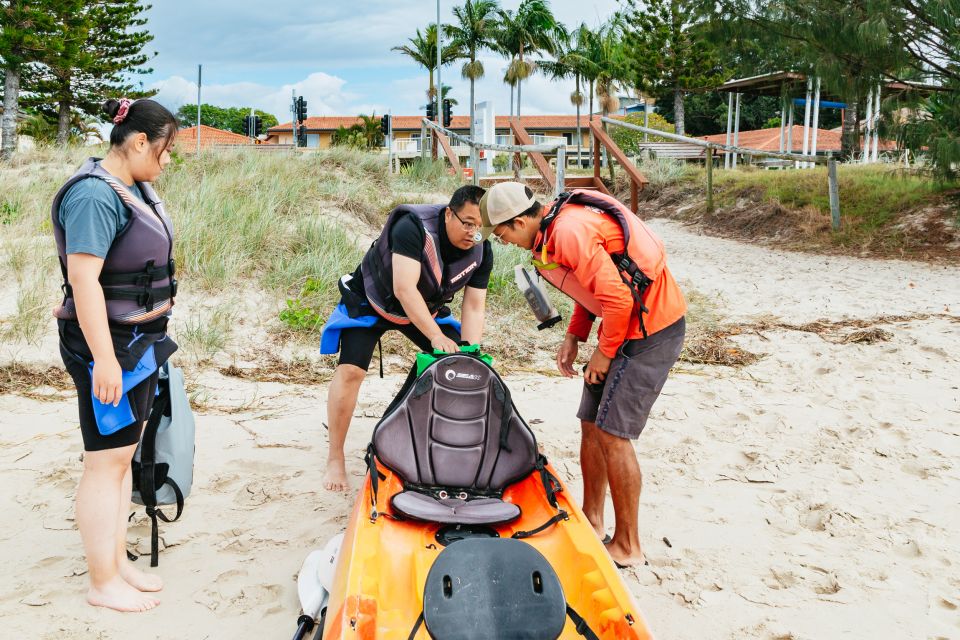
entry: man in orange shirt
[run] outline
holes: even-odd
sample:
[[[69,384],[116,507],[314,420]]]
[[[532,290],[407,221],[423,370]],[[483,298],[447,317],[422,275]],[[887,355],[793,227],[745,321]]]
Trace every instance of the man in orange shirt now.
[[[662,242],[643,222],[612,197],[595,192],[578,191],[545,207],[537,202],[528,186],[510,181],[493,186],[479,203],[485,234],[493,233],[495,241],[532,250],[537,272],[577,302],[566,335],[556,357],[560,373],[572,378],[580,343],[588,339],[595,317],[603,317],[598,330],[598,344],[584,370],[584,386],[578,417],[583,425],[580,456],[584,485],[583,510],[619,567],[644,563],[638,532],[638,515],[642,476],[632,441],[642,432],[652,407],[682,349],[685,327],[686,302],[667,266]],[[614,505],[615,526],[613,538],[606,539],[603,514],[607,485]]]

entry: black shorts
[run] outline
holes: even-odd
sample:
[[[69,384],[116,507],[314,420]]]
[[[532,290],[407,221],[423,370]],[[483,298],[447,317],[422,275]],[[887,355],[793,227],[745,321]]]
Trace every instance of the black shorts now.
[[[152,408],[158,382],[159,372],[154,373],[127,393],[135,419],[132,424],[106,436],[100,434],[95,417],[91,392],[92,382],[89,366],[93,359],[77,323],[60,320],[59,324],[60,336],[60,352],[65,368],[71,376],[77,388],[80,427],[85,451],[98,451],[125,447],[138,444],[144,424]],[[166,361],[176,348],[176,343],[165,334],[166,318],[137,328],[147,338],[143,340],[154,345],[158,366]],[[121,366],[130,370],[140,359],[140,349],[130,349],[131,342],[126,338],[134,328],[110,326],[115,347],[115,351]]]
[[[669,372],[681,353],[685,334],[685,319],[682,318],[673,324],[643,339],[626,341],[618,351],[602,385],[584,385],[581,401],[577,416],[583,421],[595,423],[597,427],[610,434],[621,438],[636,439],[645,427],[649,414],[667,379]]]
[[[338,361],[340,365],[347,364],[356,366],[364,370],[369,368],[373,354],[379,340],[385,332],[392,330],[398,331],[410,340],[422,351],[432,351],[430,341],[414,324],[402,325],[391,323],[382,318],[378,318],[377,322],[371,327],[350,328],[342,330],[340,337],[340,348]],[[455,327],[443,323],[440,327],[444,335],[455,342],[459,343],[461,338],[460,334]]]

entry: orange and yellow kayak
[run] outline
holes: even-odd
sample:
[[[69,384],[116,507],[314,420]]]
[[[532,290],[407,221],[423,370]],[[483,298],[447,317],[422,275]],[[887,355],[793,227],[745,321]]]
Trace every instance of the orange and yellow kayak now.
[[[444,547],[437,534],[445,525],[404,519],[392,510],[390,498],[404,489],[401,479],[389,469],[377,463],[381,476],[376,493],[376,517],[372,518],[373,490],[369,472],[352,513],[338,559],[324,623],[323,636],[324,640],[357,639],[362,640],[408,638],[424,608],[424,585],[431,567]],[[556,496],[558,507],[568,514],[568,518],[523,539],[547,558],[559,578],[567,603],[578,613],[601,640],[625,639],[648,640],[652,635],[642,614],[633,601],[608,554],[581,510],[570,498],[560,483],[561,489]],[[521,506],[521,517],[507,524],[490,526],[500,538],[510,538],[515,532],[535,530],[559,512],[548,502],[539,472],[534,473],[504,489],[503,500]],[[566,639],[582,638],[572,620],[567,620],[560,637]],[[414,638],[427,639],[431,636],[422,625]]]

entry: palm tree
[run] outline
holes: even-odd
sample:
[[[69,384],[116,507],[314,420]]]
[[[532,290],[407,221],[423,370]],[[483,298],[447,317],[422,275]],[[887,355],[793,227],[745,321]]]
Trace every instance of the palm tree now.
[[[497,35],[497,47],[503,54],[512,57],[504,80],[514,79],[517,86],[517,105],[516,114],[519,118],[521,112],[522,82],[536,70],[536,63],[523,57],[540,51],[555,55],[557,48],[557,42],[565,36],[563,28],[555,19],[549,8],[548,0],[523,0],[516,11],[500,10],[501,28]]]
[[[569,33],[568,37],[559,43],[555,61],[539,61],[539,66],[554,80],[574,78],[574,90],[570,96],[570,101],[576,108],[577,154],[578,168],[581,164],[582,153],[581,148],[582,135],[580,117],[580,111],[585,99],[580,86],[585,72],[590,70],[591,63],[586,56],[586,48],[590,35],[589,29],[582,23],[578,28]]]
[[[482,78],[485,72],[482,62],[477,59],[477,52],[493,47],[498,7],[496,0],[466,0],[464,6],[452,9],[458,24],[445,26],[444,32],[451,40],[451,44],[459,48],[467,61],[462,68],[462,78],[470,80],[470,138],[475,139],[474,121],[475,111],[475,81]]]
[[[359,114],[360,121],[356,126],[361,132],[365,141],[365,145],[367,149],[371,149],[382,146],[384,141],[384,137],[382,133],[380,120],[375,113],[369,116]]]
[[[427,91],[427,98],[433,100],[436,95],[436,89],[434,85],[434,74],[437,64],[437,24],[429,24],[424,35],[418,28],[415,37],[409,39],[409,44],[392,47],[391,50],[398,51],[408,56],[420,65],[427,69],[429,73],[429,87]],[[452,43],[443,47],[441,64],[446,65],[459,58],[459,48]]]
[[[452,106],[457,106],[459,103],[456,98],[448,97],[449,92],[451,91],[451,86],[442,83],[441,90],[441,104],[444,100],[448,100]]]

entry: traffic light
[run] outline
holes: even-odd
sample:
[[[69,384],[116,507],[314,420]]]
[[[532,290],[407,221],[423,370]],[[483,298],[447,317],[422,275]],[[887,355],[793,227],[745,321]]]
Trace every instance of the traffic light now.
[[[306,126],[302,124],[298,127],[297,146],[302,147],[307,147],[307,139]]]
[[[443,128],[449,128],[452,120],[452,107],[451,103],[449,99],[444,99],[442,105],[442,110]]]
[[[436,115],[436,110],[435,103],[431,100],[426,106],[426,115],[427,119],[432,121],[436,119],[437,113]]]
[[[302,96],[297,98],[296,105],[296,118],[298,122],[302,122],[306,120],[307,116],[307,103]]]
[[[250,136],[250,116],[244,116],[242,126],[244,135]]]
[[[253,118],[254,119],[253,136],[258,137],[262,132],[262,118],[258,115]]]
[[[381,132],[384,136],[388,136],[390,133],[390,123],[391,118],[389,114],[382,116],[380,122]]]

